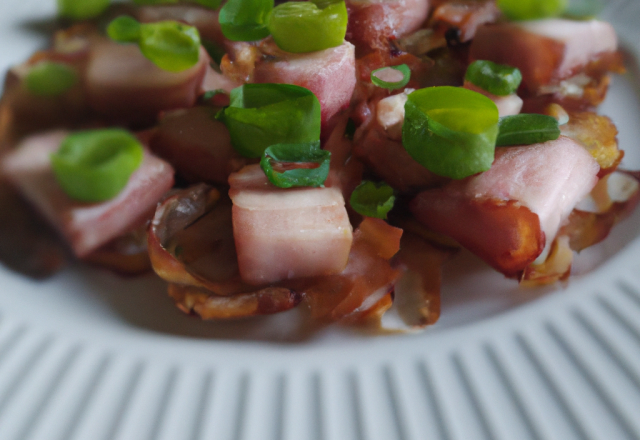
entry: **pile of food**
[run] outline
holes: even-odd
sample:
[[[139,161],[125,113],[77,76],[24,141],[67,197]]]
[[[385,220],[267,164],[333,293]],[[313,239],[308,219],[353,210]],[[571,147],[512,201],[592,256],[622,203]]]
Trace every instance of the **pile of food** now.
[[[549,284],[568,279],[574,254],[605,239],[614,225],[634,208],[639,198],[637,174],[617,169],[622,158],[613,121],[594,112],[607,93],[611,74],[625,71],[613,27],[557,0],[324,0],[277,2],[267,0],[144,0],[110,5],[108,0],[59,0],[60,26],[50,46],[8,72],[0,105],[1,177],[0,258],[6,266],[35,277],[48,277],[74,259],[133,276],[152,270],[168,283],[168,293],[182,311],[208,319],[242,318],[304,308],[310,321],[322,324],[337,322],[381,326],[392,312],[405,329],[419,329],[436,322],[440,314],[441,267],[462,248],[466,248],[503,275],[525,285]]]

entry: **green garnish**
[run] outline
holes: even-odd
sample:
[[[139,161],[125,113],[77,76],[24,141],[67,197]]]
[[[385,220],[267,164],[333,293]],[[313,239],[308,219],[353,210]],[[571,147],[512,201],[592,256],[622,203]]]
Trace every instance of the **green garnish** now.
[[[210,9],[216,9],[220,6],[221,0],[193,0],[189,1],[173,0],[134,0],[134,3],[141,5],[171,4],[184,3],[194,3],[206,7]]]
[[[112,21],[107,28],[107,33],[113,40],[123,43],[137,43],[143,55],[163,70],[178,72],[191,68],[199,61],[200,45],[200,38],[198,30],[194,27],[182,24],[175,21],[163,21],[151,23],[139,23],[133,17],[121,16]]]
[[[141,165],[143,158],[143,148],[137,139],[127,131],[119,129],[105,129],[74,133],[64,139],[58,151],[51,156],[51,164],[57,180],[67,195],[76,200],[87,202],[99,202],[111,199],[123,190],[132,174]]]
[[[406,64],[401,64],[403,65],[385,67],[372,71],[370,77],[373,84],[379,87],[391,90],[400,89],[407,85],[411,76],[411,72],[409,68]]]
[[[501,96],[511,95],[516,92],[522,80],[522,75],[519,69],[514,67],[494,63],[490,61],[479,60],[472,63],[468,68],[465,77],[466,80],[478,87],[494,95]]]
[[[255,158],[262,157],[266,148],[276,144],[293,144],[319,141],[321,119],[320,114],[321,110],[319,101],[313,93],[305,88],[289,84],[246,84],[232,90],[230,96],[230,106],[218,113],[217,118],[225,124],[229,131],[233,147],[242,155]]]
[[[567,9],[568,0],[497,0],[497,5],[508,18],[512,20],[533,20],[559,16]]]
[[[285,51],[293,53],[304,53],[322,50],[341,45],[345,37],[348,19],[347,10],[344,1],[319,3],[311,1],[291,1],[279,5],[273,9],[268,20],[268,28],[279,48]]]
[[[361,215],[383,219],[386,219],[389,211],[393,208],[395,201],[394,190],[390,186],[383,182],[377,184],[370,181],[363,181],[352,193],[350,200],[351,207]]]
[[[62,17],[68,18],[74,20],[82,20],[94,18],[103,13],[108,7],[110,3],[110,0],[57,0],[58,14]]]
[[[223,33],[225,37],[233,41],[252,41],[259,40],[268,36],[267,19],[274,6],[274,0],[228,0],[220,10],[219,21]]]
[[[601,0],[569,0],[569,4],[567,8],[564,12],[565,16],[572,19],[590,19],[599,15],[605,7]]]
[[[328,176],[331,152],[320,149],[320,141],[295,144],[279,144],[268,147],[265,151],[260,164],[270,182],[279,188],[304,187],[318,187],[323,185]]]
[[[558,122],[554,117],[540,114],[520,114],[518,115],[504,117],[500,119],[499,128],[499,134],[496,143],[497,146],[527,145],[558,139],[561,133]]]
[[[435,174],[456,179],[461,179],[489,169],[494,159],[495,142],[498,134],[499,113],[495,103],[483,95],[460,87],[445,86],[420,89],[410,94],[405,105],[405,117],[402,134],[404,147],[414,159]]]
[[[27,90],[34,95],[44,97],[55,97],[63,94],[78,83],[78,75],[75,69],[66,64],[48,61],[42,61],[30,68],[24,80]]]

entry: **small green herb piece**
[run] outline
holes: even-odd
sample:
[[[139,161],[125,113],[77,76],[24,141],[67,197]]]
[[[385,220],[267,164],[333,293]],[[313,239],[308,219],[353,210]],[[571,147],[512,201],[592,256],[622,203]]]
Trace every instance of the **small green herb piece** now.
[[[395,201],[394,190],[390,186],[383,182],[377,184],[370,181],[363,181],[352,193],[350,200],[351,207],[361,215],[383,219],[386,219],[389,211],[393,208]]]
[[[497,5],[508,18],[512,20],[533,20],[559,16],[567,9],[568,0],[497,0]]]
[[[151,23],[139,23],[134,18],[122,16],[112,21],[107,28],[107,33],[113,40],[123,43],[137,43],[143,55],[163,70],[178,72],[189,69],[198,63],[200,51],[200,38],[198,30],[194,27],[182,24],[175,21],[163,21]]]
[[[219,21],[223,33],[225,37],[233,41],[252,41],[259,40],[268,36],[269,32],[267,25],[268,17],[274,6],[274,0],[228,0],[220,10]]]
[[[58,14],[62,17],[74,20],[82,20],[94,18],[103,13],[108,7],[110,3],[110,0],[57,0]]]
[[[53,97],[62,95],[78,83],[78,75],[75,70],[67,64],[47,61],[42,61],[31,67],[25,78],[25,85],[28,91],[35,96],[48,97]]]
[[[316,96],[312,92],[305,88],[289,84],[246,84],[232,90],[230,96],[230,106],[218,113],[217,118],[225,124],[229,131],[233,147],[241,154],[247,157],[257,158],[262,157],[266,148],[276,144],[293,144],[318,141],[320,137],[321,111],[320,104]]]
[[[121,192],[127,184],[131,175],[141,165],[143,158],[143,148],[137,139],[127,131],[119,129],[106,129],[80,132],[69,135],[64,139],[58,151],[52,155],[51,160],[53,171],[62,188],[69,197],[84,202],[99,202],[111,199]]]
[[[411,76],[411,72],[409,68],[405,63],[401,65],[384,67],[371,72],[371,82],[375,85],[379,87],[391,90],[399,89],[405,87],[408,83]]]
[[[305,53],[317,51],[339,46],[344,42],[348,18],[346,6],[344,1],[328,2],[322,3],[310,1],[290,1],[279,5],[273,9],[268,20],[268,27],[276,44],[282,50],[293,53]]]
[[[317,187],[322,186],[328,177],[331,152],[320,149],[320,141],[295,144],[279,144],[268,147],[265,151],[260,164],[270,182],[279,188],[304,187]]]
[[[113,40],[122,43],[138,43],[141,35],[141,24],[137,20],[130,16],[119,16],[110,23],[107,28],[107,35]]]
[[[178,0],[134,0],[134,3],[141,5],[150,5],[167,4],[190,3],[194,3],[214,10],[219,8],[221,0],[188,0],[184,1]]]
[[[472,63],[468,68],[465,79],[476,86],[494,95],[501,96],[511,95],[516,92],[522,80],[522,75],[519,69],[514,67],[494,63],[490,61],[479,60]]]
[[[499,128],[499,134],[496,143],[497,146],[530,145],[558,139],[561,133],[558,122],[554,117],[540,114],[520,114],[518,115],[504,117],[500,119]]]
[[[494,159],[495,142],[498,134],[499,113],[495,103],[483,95],[460,87],[443,86],[420,89],[410,94],[405,105],[405,118],[403,126],[403,145],[410,155],[426,168],[436,174],[456,179],[461,179],[489,169]]]

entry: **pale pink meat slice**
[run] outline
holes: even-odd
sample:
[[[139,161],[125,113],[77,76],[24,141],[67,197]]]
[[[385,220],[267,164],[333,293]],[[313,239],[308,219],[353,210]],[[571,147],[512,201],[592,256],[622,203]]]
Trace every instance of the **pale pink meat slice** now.
[[[72,200],[65,194],[57,182],[50,165],[50,155],[57,150],[66,133],[60,131],[29,137],[17,148],[5,157],[2,163],[2,173],[68,241],[77,257],[83,258],[104,244],[135,227],[148,216],[160,199],[173,186],[173,169],[169,164],[146,151],[141,166],[134,172],[125,188],[114,198],[105,202],[90,204]]]
[[[89,104],[95,111],[111,119],[128,121],[129,120],[141,121],[152,120],[162,111],[193,106],[201,90],[202,83],[210,60],[205,50],[201,48],[199,61],[196,65],[184,71],[176,73],[162,70],[142,55],[137,45],[125,45],[106,40],[98,40],[92,46],[90,58],[87,67],[85,87]]]
[[[388,47],[387,39],[398,38],[408,34],[420,28],[427,18],[429,10],[429,0],[395,0],[391,1],[379,0],[347,0],[347,6],[349,13],[349,22],[347,32],[347,39],[357,45],[362,44],[369,47],[383,49]]]
[[[293,54],[279,50],[272,41],[267,40],[261,47],[265,54],[255,67],[253,82],[258,83],[276,83],[293,84],[304,87],[312,91],[320,101],[322,118],[323,123],[327,121],[340,110],[348,107],[356,84],[355,55],[354,46],[348,42],[336,47],[320,51],[303,54]]]
[[[352,231],[341,192],[338,188],[304,188],[282,189],[270,184],[259,165],[250,165],[229,177],[230,190],[229,194],[233,202],[233,226],[240,274],[244,282],[257,285],[297,278],[327,275],[340,273],[346,266],[352,242]]]
[[[583,147],[569,138],[562,136],[557,140],[528,146],[501,148],[497,149],[495,162],[489,171],[460,181],[455,181],[441,189],[424,191],[413,200],[411,208],[418,219],[427,226],[449,235],[509,276],[516,275],[548,249],[558,231],[578,202],[590,192],[598,180],[599,165]]]
[[[518,67],[523,75],[523,85],[530,92],[536,92],[539,87],[560,81],[577,74],[590,63],[597,60],[607,54],[614,54],[617,49],[617,38],[614,30],[610,24],[598,20],[578,21],[559,19],[547,19],[528,22],[504,23],[481,26],[478,30],[470,50],[470,55],[473,60],[487,60]]]

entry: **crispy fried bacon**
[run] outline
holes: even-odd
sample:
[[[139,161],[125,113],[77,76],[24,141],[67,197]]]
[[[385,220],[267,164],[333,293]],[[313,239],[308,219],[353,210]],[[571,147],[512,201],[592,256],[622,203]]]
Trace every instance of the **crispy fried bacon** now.
[[[557,140],[524,147],[501,148],[497,150],[495,162],[490,170],[473,177],[451,183],[442,189],[423,191],[411,202],[411,210],[419,221],[438,232],[448,234],[506,276],[516,277],[542,254],[543,250],[549,250],[558,230],[578,202],[589,193],[597,181],[599,166],[591,156],[577,143],[566,137],[561,137]]]
[[[374,0],[347,0],[347,7],[349,14],[349,21],[346,38],[357,46],[359,50],[365,51],[370,48],[381,50],[388,48],[388,40],[401,37],[418,29],[426,20],[429,9],[429,0],[398,0],[394,1]]]
[[[458,38],[461,43],[467,42],[473,39],[479,26],[497,21],[501,14],[494,0],[457,0],[447,2],[437,7],[434,11],[431,18],[431,22],[438,32],[443,33],[452,29],[456,30],[458,34]]]

